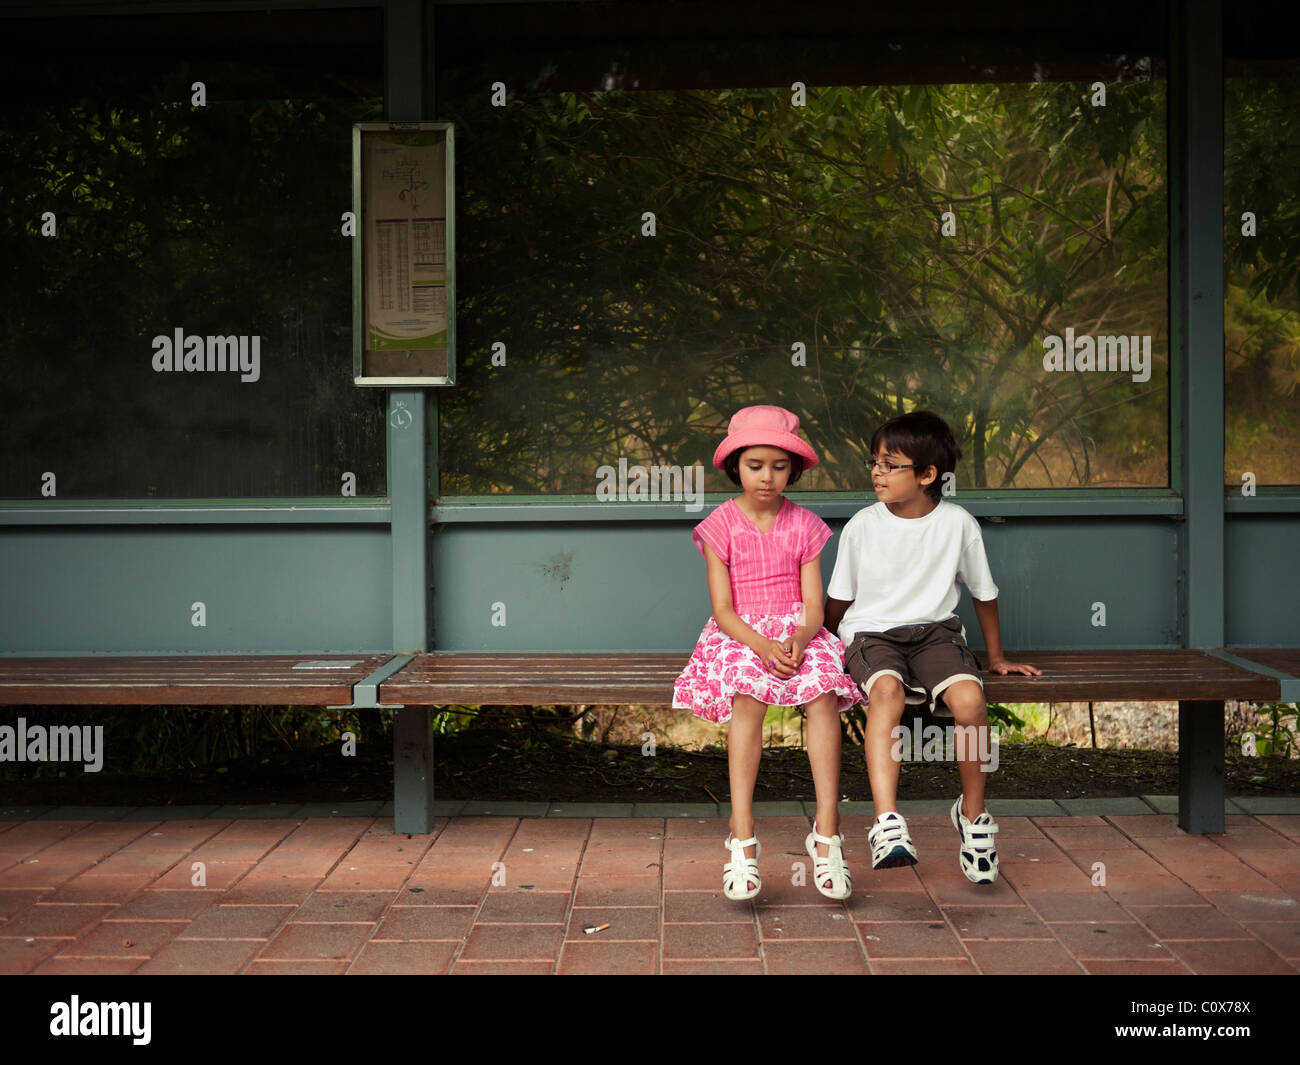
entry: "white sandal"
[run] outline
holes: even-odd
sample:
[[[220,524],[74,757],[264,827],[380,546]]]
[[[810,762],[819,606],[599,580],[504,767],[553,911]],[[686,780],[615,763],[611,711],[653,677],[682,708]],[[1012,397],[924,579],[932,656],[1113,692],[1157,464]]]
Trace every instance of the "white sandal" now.
[[[852,890],[851,876],[843,858],[842,848],[843,842],[843,834],[828,837],[820,834],[814,821],[812,831],[806,838],[805,845],[807,851],[814,861],[814,877],[816,886],[820,893],[829,898],[839,900],[848,898]],[[829,853],[826,857],[816,853],[816,844],[828,844]],[[829,888],[823,883],[829,879],[831,884]]]
[[[755,897],[761,889],[761,880],[759,876],[757,860],[761,853],[761,845],[754,836],[740,841],[729,834],[723,844],[729,848],[732,860],[724,865],[723,887],[725,896],[730,900],[742,901]],[[747,857],[744,853],[744,848],[752,845],[755,849],[755,857]],[[751,890],[748,886],[751,881],[754,885]]]

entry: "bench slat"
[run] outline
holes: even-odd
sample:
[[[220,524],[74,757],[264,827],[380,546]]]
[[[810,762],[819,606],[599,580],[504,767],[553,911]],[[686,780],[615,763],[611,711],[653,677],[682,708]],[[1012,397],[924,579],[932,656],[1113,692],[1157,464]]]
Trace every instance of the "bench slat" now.
[[[353,687],[394,656],[385,653],[362,655],[183,656],[98,656],[63,658],[0,658],[0,705],[255,705],[343,705],[351,703]],[[319,669],[294,668],[309,662],[354,663],[343,668]]]
[[[591,655],[570,655],[559,653],[434,652],[420,655],[381,685],[380,702],[407,705],[617,703],[671,704],[671,686],[689,657],[689,652]],[[982,675],[989,700],[1000,702],[1094,701],[1255,700],[1276,699],[1280,690],[1278,679],[1256,674],[1196,650],[1158,649],[1102,652],[1013,652],[1010,659],[1030,662],[1044,671],[1044,677]]]

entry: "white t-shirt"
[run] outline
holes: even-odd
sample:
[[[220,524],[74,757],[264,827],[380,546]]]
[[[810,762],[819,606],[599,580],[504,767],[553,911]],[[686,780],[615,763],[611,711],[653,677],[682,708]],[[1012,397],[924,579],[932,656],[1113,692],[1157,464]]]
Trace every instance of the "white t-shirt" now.
[[[837,632],[847,646],[858,632],[879,632],[903,625],[939,622],[953,616],[960,597],[958,582],[966,585],[974,599],[993,600],[998,594],[986,558],[980,527],[974,517],[957,505],[942,500],[926,517],[908,519],[895,516],[882,501],[862,509],[849,520],[840,536],[835,566],[826,592],[830,598],[851,601]]]

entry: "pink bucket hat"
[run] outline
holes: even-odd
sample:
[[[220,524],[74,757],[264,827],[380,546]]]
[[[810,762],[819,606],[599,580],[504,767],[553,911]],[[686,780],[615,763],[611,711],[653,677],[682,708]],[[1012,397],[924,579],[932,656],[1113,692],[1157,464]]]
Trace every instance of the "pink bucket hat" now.
[[[721,470],[727,457],[736,450],[759,445],[773,446],[798,455],[804,460],[805,468],[811,468],[819,462],[814,450],[799,436],[799,418],[784,408],[768,405],[758,405],[740,409],[730,420],[728,433],[715,452],[712,464]]]

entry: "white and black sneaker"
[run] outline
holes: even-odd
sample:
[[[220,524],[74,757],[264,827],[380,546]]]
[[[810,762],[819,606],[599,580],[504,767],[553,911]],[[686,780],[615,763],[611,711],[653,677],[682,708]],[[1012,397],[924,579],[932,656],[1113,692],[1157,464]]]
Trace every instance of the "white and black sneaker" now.
[[[917,864],[917,853],[907,829],[905,820],[894,810],[878,816],[877,821],[868,832],[868,841],[871,848],[873,869],[892,868]]]
[[[998,831],[998,827],[987,810],[980,813],[974,821],[969,821],[961,810],[964,795],[958,798],[951,811],[951,820],[960,833],[959,864],[968,881],[979,884],[991,884],[998,878],[998,859],[995,847],[994,834]]]

